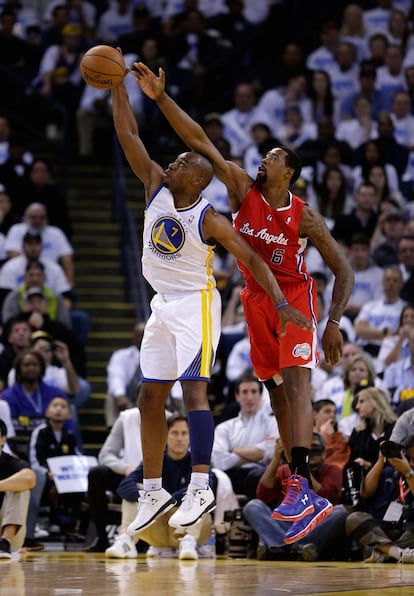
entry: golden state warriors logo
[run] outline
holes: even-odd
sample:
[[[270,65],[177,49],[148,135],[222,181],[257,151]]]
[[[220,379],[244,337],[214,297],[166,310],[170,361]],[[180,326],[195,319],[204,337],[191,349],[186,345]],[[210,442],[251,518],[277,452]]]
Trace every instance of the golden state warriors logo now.
[[[151,238],[153,246],[161,253],[170,255],[178,252],[183,246],[185,238],[185,233],[182,224],[176,219],[172,217],[161,217],[154,225],[151,232]]]

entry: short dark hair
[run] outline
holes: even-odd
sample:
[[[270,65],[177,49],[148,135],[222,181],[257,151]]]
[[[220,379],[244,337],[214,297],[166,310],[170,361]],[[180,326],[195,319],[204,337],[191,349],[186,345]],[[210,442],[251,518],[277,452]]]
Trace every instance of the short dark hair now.
[[[248,373],[243,374],[237,381],[235,385],[235,393],[238,394],[240,389],[241,384],[247,382],[254,382],[259,384],[260,393],[264,392],[263,391],[263,383],[252,373],[248,372]]]
[[[326,398],[324,399],[318,400],[312,404],[313,410],[315,413],[319,413],[323,407],[327,406],[328,405],[336,406],[335,402],[330,399]]]
[[[167,424],[168,430],[177,422],[182,421],[186,422],[188,425],[188,418],[184,415],[177,413],[173,414],[167,418]]]

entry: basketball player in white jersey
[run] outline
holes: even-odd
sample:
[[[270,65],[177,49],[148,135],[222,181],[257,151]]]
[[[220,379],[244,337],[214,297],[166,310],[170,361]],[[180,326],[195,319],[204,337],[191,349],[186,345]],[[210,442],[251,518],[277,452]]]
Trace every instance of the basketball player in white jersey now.
[[[165,171],[150,158],[139,136],[137,124],[129,104],[128,95],[123,82],[112,90],[114,124],[119,141],[134,173],[144,184],[146,201],[143,243],[143,274],[156,292],[151,304],[152,313],[146,325],[141,348],[142,383],[138,401],[142,419],[141,432],[144,473],[144,485],[139,498],[137,516],[128,529],[128,533],[140,532],[175,505],[175,501],[162,486],[161,472],[167,434],[165,415],[165,401],[175,381],[180,379],[189,422],[192,462],[192,475],[188,490],[180,506],[168,522],[174,527],[193,525],[202,515],[215,507],[214,495],[207,482],[214,431],[214,423],[207,397],[207,388],[220,334],[221,302],[211,270],[215,242],[220,243],[247,267],[271,298],[274,308],[284,305],[279,312],[285,330],[288,322],[310,330],[313,323],[295,309],[287,305],[286,300],[269,268],[234,229],[227,219],[216,212],[200,193],[212,179],[213,169],[209,161],[195,152],[182,153]]]

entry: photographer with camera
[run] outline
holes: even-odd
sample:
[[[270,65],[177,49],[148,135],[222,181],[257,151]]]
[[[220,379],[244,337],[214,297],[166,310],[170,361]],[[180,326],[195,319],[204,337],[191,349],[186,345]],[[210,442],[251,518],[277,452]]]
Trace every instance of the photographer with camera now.
[[[363,480],[361,492],[363,510],[350,513],[346,521],[346,533],[358,543],[366,562],[373,563],[381,563],[387,560],[402,563],[414,563],[414,449],[414,435],[410,435],[405,442],[405,446],[391,441],[384,441],[381,445],[378,459]]]

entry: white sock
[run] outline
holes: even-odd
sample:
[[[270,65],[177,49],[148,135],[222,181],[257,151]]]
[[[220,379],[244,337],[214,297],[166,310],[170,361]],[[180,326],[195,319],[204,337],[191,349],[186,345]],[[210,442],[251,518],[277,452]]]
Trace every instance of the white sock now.
[[[402,554],[402,550],[400,547],[396,546],[391,546],[387,555],[397,560],[399,560],[400,559]]]
[[[159,478],[150,478],[148,479],[144,478],[143,481],[143,487],[145,492],[157,490],[160,490],[162,487],[162,479],[161,477]]]
[[[191,475],[190,483],[200,487],[204,489],[207,489],[209,485],[209,474],[207,473],[195,473],[194,471]]]

